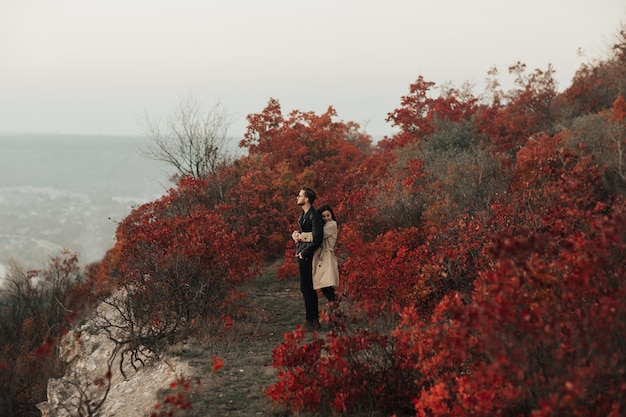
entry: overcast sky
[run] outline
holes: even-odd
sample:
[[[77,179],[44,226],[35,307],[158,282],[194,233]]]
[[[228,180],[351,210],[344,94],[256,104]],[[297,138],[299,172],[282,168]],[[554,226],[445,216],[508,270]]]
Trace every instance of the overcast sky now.
[[[476,84],[480,94],[488,69],[497,67],[506,86],[507,68],[518,61],[526,63],[529,69],[554,67],[560,90],[566,88],[582,62],[606,58],[626,16],[626,0],[315,0],[0,0],[0,133],[125,134],[142,134],[141,117],[147,113],[151,118],[166,117],[182,99],[191,95],[210,108],[218,99],[233,118],[231,134],[241,137],[246,127],[245,115],[261,112],[271,97],[280,101],[284,115],[294,109],[322,113],[331,105],[338,111],[338,120],[358,122],[369,134],[377,136],[393,132],[385,117],[399,106],[401,98],[419,75],[440,85],[450,81],[459,86],[467,81]]]

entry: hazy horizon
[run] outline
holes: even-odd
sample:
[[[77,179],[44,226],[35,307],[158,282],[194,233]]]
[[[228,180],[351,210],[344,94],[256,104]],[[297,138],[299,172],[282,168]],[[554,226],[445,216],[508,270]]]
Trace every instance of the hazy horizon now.
[[[97,261],[115,244],[114,234],[117,224],[136,206],[157,199],[168,191],[171,169],[163,163],[150,160],[140,155],[136,148],[144,139],[140,137],[101,135],[0,135],[0,265],[12,257],[29,264],[25,267],[33,268],[47,257],[45,253],[63,247],[78,253],[82,265]]]

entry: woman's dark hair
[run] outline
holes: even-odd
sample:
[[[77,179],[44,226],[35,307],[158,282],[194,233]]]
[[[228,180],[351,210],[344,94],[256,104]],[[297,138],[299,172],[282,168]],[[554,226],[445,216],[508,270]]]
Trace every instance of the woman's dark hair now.
[[[336,221],[336,219],[334,213],[332,209],[328,204],[324,204],[318,208],[318,213],[319,211],[320,215],[325,211],[329,211],[331,214],[331,216],[332,220]]]

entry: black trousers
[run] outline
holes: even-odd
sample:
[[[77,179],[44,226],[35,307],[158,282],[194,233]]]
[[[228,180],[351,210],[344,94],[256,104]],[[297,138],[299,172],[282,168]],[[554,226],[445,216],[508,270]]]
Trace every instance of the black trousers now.
[[[330,302],[335,302],[336,300],[336,295],[334,289],[334,287],[325,287],[320,289],[322,292],[328,300]]]
[[[300,287],[304,299],[306,315],[306,320],[319,320],[318,298],[316,290],[313,289],[312,270],[312,258],[308,259],[302,259],[298,258],[300,277]]]

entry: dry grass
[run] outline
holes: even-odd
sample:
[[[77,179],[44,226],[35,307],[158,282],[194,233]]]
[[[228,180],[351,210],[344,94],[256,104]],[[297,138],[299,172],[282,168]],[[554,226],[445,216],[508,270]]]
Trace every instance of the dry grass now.
[[[275,408],[265,396],[265,389],[276,380],[277,371],[271,366],[273,349],[283,341],[283,334],[293,330],[304,320],[304,307],[297,277],[287,281],[277,280],[273,266],[261,274],[243,290],[248,294],[241,303],[244,308],[241,316],[234,320],[233,327],[228,334],[217,337],[201,337],[196,340],[172,347],[170,353],[189,361],[201,381],[201,388],[193,397],[192,408],[186,416],[196,417],[217,416],[287,416],[291,414],[285,410]],[[212,356],[224,357],[223,368],[213,373]],[[324,305],[323,295],[320,299],[320,307]]]

